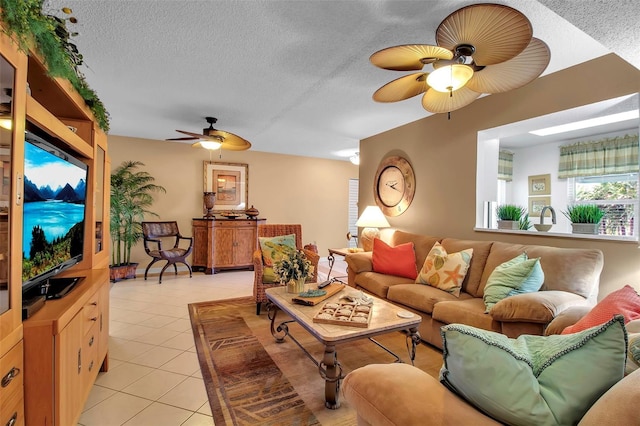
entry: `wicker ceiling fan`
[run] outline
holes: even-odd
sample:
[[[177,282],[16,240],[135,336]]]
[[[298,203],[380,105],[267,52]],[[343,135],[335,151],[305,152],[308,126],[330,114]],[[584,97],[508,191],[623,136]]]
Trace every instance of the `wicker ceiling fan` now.
[[[212,125],[217,122],[217,118],[213,117],[206,117],[207,124],[209,122],[209,127],[203,129],[203,133],[201,134],[180,130],[176,130],[176,131],[190,136],[188,137],[166,139],[169,140],[198,140],[191,146],[197,148],[203,148],[211,150],[220,149],[234,151],[242,151],[247,150],[251,147],[251,143],[241,137],[229,132],[215,129]]]
[[[370,62],[383,69],[402,71],[422,70],[425,65],[431,65],[434,71],[413,73],[389,82],[374,93],[373,100],[380,102],[395,102],[407,99],[423,93],[422,104],[425,110],[434,113],[450,112],[470,104],[483,93],[502,93],[525,85],[540,75],[548,65],[550,58],[549,48],[544,42],[534,37],[531,23],[522,13],[510,7],[496,4],[475,4],[460,9],[452,13],[441,22],[436,31],[436,46],[415,44],[390,47],[379,51],[370,56]]]

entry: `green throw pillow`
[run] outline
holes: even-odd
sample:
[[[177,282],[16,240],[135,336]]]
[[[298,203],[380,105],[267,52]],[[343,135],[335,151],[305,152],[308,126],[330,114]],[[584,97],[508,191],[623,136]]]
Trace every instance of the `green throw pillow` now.
[[[542,336],[522,335],[516,339],[511,339],[501,334],[459,324],[446,325],[441,328],[444,363],[439,374],[441,382],[483,412],[503,423],[521,425],[569,425],[576,424],[601,395],[617,382],[623,378],[627,348],[627,336],[622,315],[617,315],[607,323],[574,334]]]
[[[290,251],[296,249],[295,234],[289,234],[289,235],[270,237],[258,237],[264,265],[269,267],[273,267],[274,263],[279,260]]]
[[[528,259],[526,253],[522,254],[496,267],[489,277],[485,286],[483,299],[486,307],[486,312],[489,312],[494,305],[504,298],[517,294],[533,292],[538,291],[544,282],[544,273],[540,264],[540,258]]]

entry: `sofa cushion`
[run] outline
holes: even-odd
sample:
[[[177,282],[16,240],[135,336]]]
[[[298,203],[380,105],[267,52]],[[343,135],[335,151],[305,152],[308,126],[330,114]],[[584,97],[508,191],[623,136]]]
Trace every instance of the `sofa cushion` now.
[[[410,242],[395,246],[391,246],[379,239],[375,238],[373,244],[372,262],[374,271],[379,273],[415,279],[417,275],[415,260],[414,244]]]
[[[411,283],[413,286],[413,280],[407,278],[390,275],[387,275],[374,272],[362,272],[355,277],[355,285],[370,293],[382,298],[387,298],[387,294],[390,288],[397,285]]]
[[[489,277],[485,286],[483,299],[486,307],[486,312],[489,312],[494,305],[503,299],[510,296],[532,292],[539,290],[544,280],[544,273],[540,265],[540,259],[528,259],[526,253],[522,253],[514,258],[496,267]]]
[[[490,313],[492,317],[498,321],[505,322],[529,322],[546,324],[549,323],[561,312],[572,306],[579,306],[587,304],[586,299],[576,294],[563,291],[540,291],[536,292],[516,295],[504,299],[494,305]]]
[[[619,314],[623,316],[626,323],[633,320],[640,319],[640,297],[636,291],[629,285],[625,285],[624,287],[609,294],[594,306],[592,310],[588,313],[575,324],[563,329],[562,334],[574,333],[609,321],[614,315]]]
[[[465,277],[470,264],[473,253],[473,249],[467,249],[460,252],[452,253],[447,253],[446,249],[439,243],[435,243],[427,256],[423,265],[416,279],[416,283],[430,285],[439,289],[447,292],[456,296],[460,294],[462,283]]]
[[[450,253],[457,252],[470,248],[473,248],[473,256],[466,276],[462,285],[462,291],[466,292],[475,297],[482,297],[482,293],[479,289],[483,271],[493,243],[492,241],[463,240],[451,238],[446,238],[441,241],[442,246]]]
[[[640,399],[640,371],[636,371],[618,382],[612,387],[600,398],[593,405],[582,418],[577,426],[635,425],[639,425],[638,411],[636,405]]]
[[[390,238],[390,243],[395,246],[409,242],[413,242],[414,246],[416,261],[416,270],[419,270],[422,266],[427,255],[435,243],[441,239],[434,236],[421,235],[395,230],[395,231]]]
[[[469,299],[452,301],[445,301],[437,303],[433,308],[432,317],[433,319],[446,324],[460,323],[488,330],[492,330],[497,332],[501,331],[501,326],[499,322],[495,321],[493,317],[485,313],[485,305],[481,298],[470,298]]]
[[[478,408],[498,420],[508,424],[530,425],[551,424],[576,424],[599,397],[623,377],[627,340],[623,317],[617,316],[606,324],[569,335],[535,336],[523,335],[513,340],[501,334],[459,324],[453,324],[442,327],[444,365],[441,370],[440,377],[442,382]]]
[[[436,303],[444,301],[452,301],[471,298],[471,296],[463,292],[457,297],[434,287],[412,283],[413,284],[399,284],[388,287],[387,300],[404,305],[425,313],[431,314]]]
[[[540,258],[542,268],[545,273],[545,281],[540,290],[556,290],[572,292],[590,300],[592,304],[596,303],[600,274],[604,263],[602,251],[595,249],[576,249],[494,242],[491,249],[481,280],[480,288],[483,289],[492,271],[499,265],[524,252],[531,258]]]
[[[264,265],[272,267],[276,261],[281,260],[283,256],[292,250],[296,249],[295,233],[289,235],[270,237],[259,237],[259,243],[262,254]]]
[[[472,425],[476,426],[499,425],[496,421],[482,414],[455,394],[450,392],[433,377],[416,367],[401,363],[391,364],[372,364],[356,369],[348,374],[342,383],[342,390],[347,402],[358,412],[358,425],[376,425],[381,426],[429,424],[434,425]]]

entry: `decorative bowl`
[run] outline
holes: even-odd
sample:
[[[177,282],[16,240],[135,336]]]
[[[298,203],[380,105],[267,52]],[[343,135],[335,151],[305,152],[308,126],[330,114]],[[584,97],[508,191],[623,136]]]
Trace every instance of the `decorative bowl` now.
[[[535,229],[540,232],[544,232],[549,231],[552,226],[552,224],[534,224]]]
[[[228,219],[235,219],[243,215],[241,214],[243,213],[231,212],[224,212],[226,213],[221,213],[220,215]]]

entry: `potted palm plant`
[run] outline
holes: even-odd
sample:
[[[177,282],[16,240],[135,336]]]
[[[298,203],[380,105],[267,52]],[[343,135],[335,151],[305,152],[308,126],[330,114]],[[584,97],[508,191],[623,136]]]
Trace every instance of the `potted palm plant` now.
[[[500,204],[496,209],[496,214],[498,218],[498,229],[505,229],[516,230],[521,229],[521,220],[525,214],[525,208],[517,205],[511,204]]]
[[[567,206],[567,211],[561,212],[572,222],[572,232],[582,234],[598,234],[598,229],[600,222],[604,216],[604,212],[596,204],[578,204],[574,205]]]
[[[130,262],[131,249],[142,237],[141,223],[146,215],[158,216],[147,209],[153,202],[152,192],[166,192],[165,188],[153,183],[155,178],[146,172],[137,169],[145,164],[138,161],[125,161],[112,172],[110,181],[111,185],[110,216],[110,235],[112,243],[112,259],[110,267],[110,278],[112,282],[135,277],[135,271],[138,264]]]

